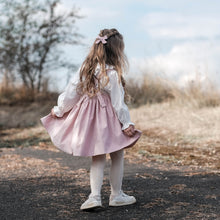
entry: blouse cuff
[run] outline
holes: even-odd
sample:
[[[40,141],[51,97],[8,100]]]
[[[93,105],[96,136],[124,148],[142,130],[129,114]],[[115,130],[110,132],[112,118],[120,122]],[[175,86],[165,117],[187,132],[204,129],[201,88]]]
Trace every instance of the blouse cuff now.
[[[54,106],[53,109],[54,112],[57,117],[62,117],[64,113],[63,112],[59,107],[60,106]]]
[[[130,125],[135,125],[135,124],[131,122],[127,122],[129,123],[125,123],[122,127],[122,131],[123,130],[127,129]]]

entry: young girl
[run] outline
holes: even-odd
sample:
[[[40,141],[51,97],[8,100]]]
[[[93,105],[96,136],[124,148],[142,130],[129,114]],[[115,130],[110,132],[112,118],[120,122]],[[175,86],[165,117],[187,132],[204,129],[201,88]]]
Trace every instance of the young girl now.
[[[124,51],[124,44],[122,35],[115,29],[103,29],[93,44],[91,50],[80,68],[70,81],[64,92],[58,98],[58,105],[53,108],[50,114],[41,119],[42,123],[48,132],[54,145],[65,152],[77,156],[93,157],[90,170],[90,177],[91,193],[86,201],[81,206],[82,210],[89,209],[102,206],[101,199],[101,189],[103,181],[103,175],[106,157],[106,153],[110,153],[111,161],[110,175],[111,193],[109,201],[109,206],[121,206],[135,203],[136,199],[132,196],[128,196],[121,190],[123,174],[123,164],[124,148],[133,146],[141,136],[141,131],[135,129],[134,124],[131,122],[128,108],[124,101],[127,96],[124,79],[122,75],[126,69],[127,61]]]

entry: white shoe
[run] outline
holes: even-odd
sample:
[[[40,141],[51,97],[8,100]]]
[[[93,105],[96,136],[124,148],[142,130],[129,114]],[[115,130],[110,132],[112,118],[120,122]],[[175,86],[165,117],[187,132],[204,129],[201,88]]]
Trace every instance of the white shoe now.
[[[101,199],[101,197],[99,196],[92,196],[90,195],[88,199],[81,205],[80,209],[83,210],[91,209],[95,208],[100,207],[102,206]]]
[[[109,202],[109,206],[121,206],[128,205],[132,204],[136,202],[136,200],[134,196],[132,196],[126,195],[122,190],[118,196],[112,196],[111,194]]]

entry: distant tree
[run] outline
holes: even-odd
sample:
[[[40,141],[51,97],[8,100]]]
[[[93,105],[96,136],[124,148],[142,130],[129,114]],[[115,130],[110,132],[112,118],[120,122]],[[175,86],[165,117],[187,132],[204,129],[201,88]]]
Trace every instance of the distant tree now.
[[[37,0],[5,0],[0,2],[0,71],[4,74],[5,78],[10,77],[16,77],[16,79],[21,80],[24,86],[32,91],[40,92],[44,84],[43,81],[49,71],[60,68],[75,69],[75,64],[67,60],[64,60],[63,53],[61,46],[66,44],[75,45],[79,43],[81,37],[75,25],[77,19],[81,18],[78,14],[78,10],[75,8],[69,9],[61,13],[57,13],[61,2],[58,0],[47,0],[43,1]]]

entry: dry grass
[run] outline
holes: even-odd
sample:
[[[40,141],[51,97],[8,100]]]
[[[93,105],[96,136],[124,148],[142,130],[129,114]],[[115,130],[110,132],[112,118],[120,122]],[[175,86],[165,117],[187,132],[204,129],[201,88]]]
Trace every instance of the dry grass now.
[[[188,82],[184,88],[183,89],[179,89],[176,85],[172,87],[174,88],[173,89],[172,93],[175,98],[175,104],[183,106],[184,105],[189,105],[197,108],[210,107],[215,107],[220,105],[220,92],[217,86],[213,82],[209,81],[202,82],[198,80],[199,81],[194,81]]]
[[[20,129],[22,128],[16,128],[6,129],[2,131],[0,129],[0,138],[1,136],[0,143],[0,148],[8,148],[23,147],[36,146],[43,145],[46,147],[47,144],[48,146],[51,144],[50,139],[48,135],[45,131],[45,129],[41,126],[37,126],[35,127],[30,128],[26,128]],[[46,142],[46,146],[45,144]]]
[[[220,96],[216,86],[209,82],[203,83],[199,80],[195,82],[190,82],[184,89],[180,89],[175,83],[156,77],[146,74],[141,84],[131,81],[127,83],[129,92],[134,98],[132,103],[132,107],[140,107],[131,109],[131,117],[137,127],[144,132],[139,142],[127,152],[137,161],[148,162],[149,160],[153,161],[170,163],[178,165],[188,165],[207,169],[216,170],[220,170]],[[0,136],[1,136],[0,147],[34,146],[44,142],[46,146],[51,144],[45,131],[38,128],[34,129],[14,129],[3,130],[6,127],[13,127],[6,124],[10,121],[19,121],[18,118],[23,120],[19,122],[21,125],[26,118],[29,122],[34,121],[33,125],[36,125],[36,119],[39,120],[40,116],[46,115],[49,111],[49,107],[45,105],[45,110],[40,103],[34,103],[35,105],[29,108],[26,106],[18,111],[18,106],[1,108],[0,115],[2,129]],[[17,97],[15,100],[22,100],[23,95],[28,97],[27,90],[25,93],[22,89],[16,92],[12,90],[6,90],[0,93],[0,103],[5,101],[2,97],[7,97],[6,101],[12,97]],[[24,114],[27,110],[31,114]],[[48,100],[48,96],[44,97]]]
[[[220,107],[210,108],[197,108],[190,106],[179,106],[171,102],[157,104],[145,105],[135,109],[130,109],[131,118],[137,128],[143,132],[142,136],[135,146],[128,150],[126,156],[136,163],[139,162],[147,164],[153,160],[162,164],[167,163],[173,166],[177,166],[186,165],[196,169],[201,168],[214,172],[219,171],[220,167]],[[0,130],[0,148],[9,147],[7,148],[22,147],[30,147],[53,148],[48,135],[43,127],[38,125],[38,126],[31,128],[17,128]],[[33,113],[31,117],[36,118]],[[38,108],[35,108],[37,113]]]
[[[14,84],[10,84],[8,87],[2,85],[4,84],[0,84],[0,105],[16,105],[25,104],[38,101],[42,101],[55,100],[57,97],[57,93],[53,92],[50,92],[47,90],[40,92],[35,91],[31,89],[29,89],[23,86],[15,86]]]
[[[204,107],[214,107],[220,105],[220,92],[215,84],[209,80],[203,81],[198,77],[196,81],[191,81],[186,84],[184,88],[180,88],[174,81],[169,80],[165,77],[162,77],[152,73],[143,73],[142,79],[139,81],[132,79],[128,80],[127,84],[127,88],[128,92],[132,98],[130,105],[130,107],[138,107],[145,104],[150,104],[166,102],[176,100],[175,105],[192,105],[199,108]],[[16,83],[11,81],[6,82],[3,80],[0,84],[0,105],[14,105],[33,102],[36,101],[52,100],[56,100],[58,93],[48,92],[48,86],[49,80],[45,81],[45,84],[41,92],[34,91]]]
[[[220,112],[220,107],[212,108],[196,108],[192,106],[179,106],[174,102],[150,105],[146,105],[139,108],[131,110],[131,116],[137,127],[144,132],[141,139],[131,151],[131,153],[135,153],[137,157],[146,161],[150,159],[157,161],[164,161],[181,165],[190,165],[200,167],[204,167],[212,169],[220,169]]]
[[[138,107],[145,104],[162,103],[162,102],[173,101],[175,100],[175,104],[181,106],[189,105],[195,107],[199,108],[208,107],[215,107],[220,105],[220,92],[217,86],[211,81],[207,80],[205,81],[198,78],[196,81],[190,81],[182,88],[177,84],[173,81],[157,76],[152,75],[154,74],[143,74],[141,82],[136,81],[133,79],[128,80],[127,84],[127,88],[128,92],[131,96],[133,98],[130,104],[131,107]]]
[[[188,140],[195,141],[193,142],[199,141],[220,140],[220,107],[211,108],[207,108],[209,107],[198,109],[191,106],[182,106],[180,107],[173,102],[168,103],[156,104],[150,105],[146,105],[142,106],[137,109],[132,109],[131,114],[134,119],[139,127],[144,130],[157,127],[164,128],[173,132],[181,134]]]
[[[133,79],[129,79],[127,83],[127,88],[128,92],[132,98],[131,105],[133,107],[138,107],[144,104],[148,104],[159,103],[166,101],[171,100],[175,98],[173,94],[173,87],[170,81],[165,80],[160,77],[154,77],[153,75],[145,74],[142,78],[141,83]]]

